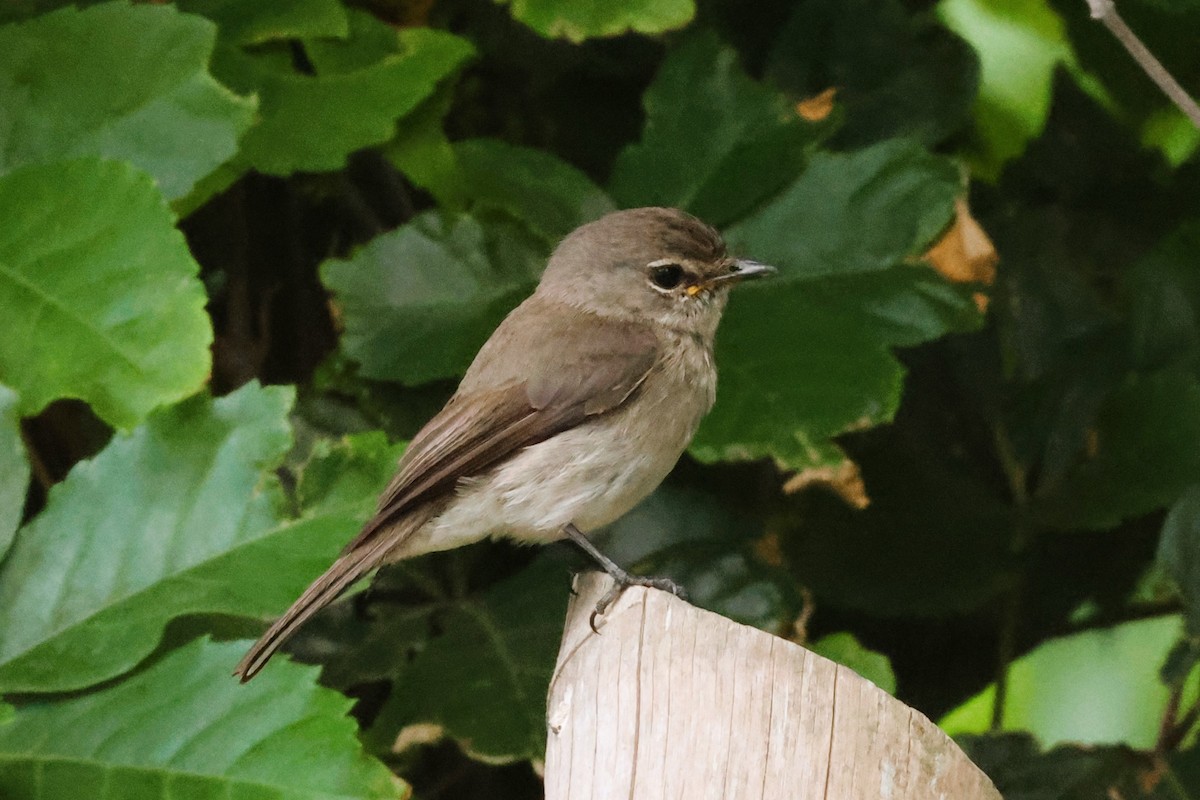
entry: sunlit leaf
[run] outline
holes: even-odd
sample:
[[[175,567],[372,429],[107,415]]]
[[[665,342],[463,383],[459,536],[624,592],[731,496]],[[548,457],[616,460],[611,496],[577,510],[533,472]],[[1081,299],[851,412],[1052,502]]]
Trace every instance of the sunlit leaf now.
[[[86,797],[138,800],[265,798],[328,800],[347,798],[399,799],[408,796],[404,787],[383,765],[364,754],[356,738],[356,724],[347,716],[352,701],[316,684],[316,669],[280,662],[248,685],[240,685],[229,673],[248,642],[213,643],[201,640],[180,648],[143,673],[95,693],[21,707],[6,724],[0,723],[0,793],[14,800],[75,800]]]
[[[210,364],[211,323],[204,309],[207,295],[197,278],[198,268],[151,178],[126,164],[89,159],[25,167],[0,178],[0,313],[5,323],[5,335],[0,342],[0,380],[19,392],[21,414],[32,415],[59,397],[85,399],[103,419],[122,429],[134,425],[155,407],[194,393],[206,379]]]
[[[0,27],[0,107],[6,111],[0,128],[0,175],[26,164],[44,163],[70,157],[95,156],[128,161],[154,176],[160,190],[170,200],[187,194],[196,182],[235,154],[238,137],[250,126],[254,100],[238,97],[219,84],[206,70],[215,40],[215,26],[201,18],[178,13],[170,6],[113,2],[81,10],[69,8],[19,24]]]
[[[690,21],[695,13],[694,0],[613,0],[603,3],[580,3],[569,0],[496,0],[508,6],[513,16],[543,36],[568,39],[577,43],[591,37],[612,36],[631,31],[646,34],[653,34],[680,27]]]
[[[1158,668],[1180,632],[1183,620],[1178,616],[1168,616],[1114,626],[1049,640],[1010,665],[1002,720],[1003,730],[1031,732],[1044,747],[1066,742],[1089,744],[1125,744],[1140,749],[1154,746],[1170,690],[1158,680]],[[939,725],[951,735],[988,731],[996,693],[993,685],[941,718]]]
[[[197,398],[159,413],[129,434],[119,435],[100,455],[77,466],[51,494],[48,507],[19,533],[0,575],[0,692],[61,691],[86,686],[130,669],[155,647],[164,625],[176,612],[203,607],[203,598],[224,608],[230,599],[197,576],[205,565],[277,525],[275,490],[263,480],[263,471],[278,462],[291,442],[285,416],[291,401],[291,391],[250,386],[220,400]],[[241,593],[254,595],[255,582],[242,586]]]

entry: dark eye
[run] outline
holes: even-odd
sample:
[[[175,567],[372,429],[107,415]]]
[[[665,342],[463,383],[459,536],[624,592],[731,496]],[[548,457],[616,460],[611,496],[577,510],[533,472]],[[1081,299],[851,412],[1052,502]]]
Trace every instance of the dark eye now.
[[[684,275],[683,268],[677,264],[666,264],[653,267],[650,272],[650,280],[658,287],[667,290],[676,288],[682,282]]]

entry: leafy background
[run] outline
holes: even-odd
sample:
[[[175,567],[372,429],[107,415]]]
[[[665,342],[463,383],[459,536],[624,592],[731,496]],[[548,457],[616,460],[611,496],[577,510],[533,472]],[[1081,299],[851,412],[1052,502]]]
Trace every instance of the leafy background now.
[[[558,238],[610,209],[658,203],[686,208],[721,227],[738,252],[779,266],[778,279],[738,290],[718,338],[719,402],[674,474],[648,501],[601,535],[618,561],[680,579],[699,605],[792,639],[850,665],[953,732],[1009,798],[1200,798],[1200,752],[1194,747],[1200,646],[1200,135],[1159,94],[1079,0],[614,0],[597,4],[556,0],[179,0],[175,5],[14,0],[0,9],[0,531],[0,789],[4,797],[538,798],[544,703],[576,553],[486,543],[396,566],[319,616],[261,676],[241,687],[228,675],[246,644],[327,564],[370,511],[408,437],[441,405],[490,329],[530,290]],[[1196,0],[1122,0],[1121,12],[1186,86],[1200,90]]]

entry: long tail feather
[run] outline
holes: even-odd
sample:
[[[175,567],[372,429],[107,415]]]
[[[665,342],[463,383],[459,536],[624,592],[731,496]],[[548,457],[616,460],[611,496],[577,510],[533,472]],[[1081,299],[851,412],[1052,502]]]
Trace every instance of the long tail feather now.
[[[428,515],[418,513],[406,519],[395,529],[364,546],[355,547],[337,559],[321,576],[317,578],[291,606],[260,638],[249,650],[233,672],[244,683],[256,675],[286,640],[304,623],[318,611],[330,603],[355,582],[383,563],[396,548],[427,519]]]

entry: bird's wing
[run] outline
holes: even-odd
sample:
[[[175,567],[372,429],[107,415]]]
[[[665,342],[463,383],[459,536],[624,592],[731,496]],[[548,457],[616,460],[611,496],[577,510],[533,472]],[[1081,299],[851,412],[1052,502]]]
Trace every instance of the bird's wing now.
[[[540,336],[560,337],[548,358],[516,365],[524,377],[486,388],[477,385],[463,389],[414,437],[399,464],[397,473],[382,495],[375,515],[347,547],[346,553],[367,543],[417,505],[453,489],[460,479],[477,475],[523,449],[616,408],[634,394],[658,361],[657,337],[647,327],[590,318],[586,326],[568,325],[559,331],[541,331]],[[523,348],[520,333],[504,342],[507,356],[516,361],[527,352],[547,353],[546,346]]]

